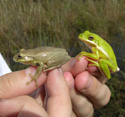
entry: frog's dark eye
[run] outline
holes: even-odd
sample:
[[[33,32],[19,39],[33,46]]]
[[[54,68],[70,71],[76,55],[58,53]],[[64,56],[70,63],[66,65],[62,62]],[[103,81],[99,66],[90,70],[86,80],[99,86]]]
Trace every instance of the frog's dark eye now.
[[[93,40],[94,38],[95,37],[91,36],[87,38],[90,40]]]
[[[40,64],[38,63],[36,63],[36,66],[40,66]]]
[[[19,60],[20,58],[21,60],[22,56],[20,54],[17,56]]]

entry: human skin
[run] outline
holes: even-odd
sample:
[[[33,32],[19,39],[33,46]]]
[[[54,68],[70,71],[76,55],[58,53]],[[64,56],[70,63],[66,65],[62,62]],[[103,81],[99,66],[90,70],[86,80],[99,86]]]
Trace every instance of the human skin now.
[[[105,105],[109,102],[110,96],[110,91],[108,87],[104,84],[102,84],[100,80],[96,79],[102,77],[96,67],[90,67],[86,70],[88,64],[88,60],[87,62],[84,57],[79,61],[77,61],[73,58],[61,68],[52,70],[46,76],[46,73],[41,73],[41,74],[38,79],[38,87],[35,86],[35,82],[30,83],[27,87],[26,82],[30,81],[31,77],[30,79],[29,73],[34,74],[36,70],[33,66],[27,69],[10,73],[10,74],[5,75],[0,77],[0,111],[0,116],[6,116],[10,115],[17,116],[36,116],[34,117],[41,116],[47,117],[49,116],[54,117],[58,116],[59,117],[68,117],[73,116],[86,117],[93,116],[94,110],[104,106]],[[38,93],[36,98],[33,98],[27,95],[33,92],[40,87],[40,91]],[[46,101],[45,98],[45,90],[48,94],[48,98]],[[46,106],[47,108],[45,110],[44,106],[45,100],[46,102]]]
[[[62,66],[66,68],[65,70],[70,72],[65,72],[64,75],[68,84],[68,85],[70,89],[70,94],[73,107],[73,109],[75,113],[78,117],[89,117],[93,116],[94,110],[100,108],[104,106],[108,103],[110,99],[111,93],[108,87],[103,83],[102,84],[104,76],[102,76],[102,75],[97,68],[98,67],[87,67],[88,65],[88,61],[87,61],[84,56],[80,61],[76,61],[75,59],[72,59],[71,62],[68,63],[64,66]],[[74,78],[75,76],[75,80]],[[71,65],[68,65],[69,64]]]

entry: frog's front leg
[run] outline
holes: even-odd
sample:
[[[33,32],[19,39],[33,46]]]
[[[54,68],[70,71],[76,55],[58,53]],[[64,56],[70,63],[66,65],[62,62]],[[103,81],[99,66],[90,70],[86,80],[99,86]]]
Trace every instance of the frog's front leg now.
[[[37,80],[40,74],[43,70],[44,69],[47,67],[42,63],[40,63],[37,67],[36,73],[33,75],[29,74],[29,77],[30,75],[32,79],[30,80],[32,81],[27,82],[27,86],[28,85],[33,81],[35,81],[36,85],[37,88],[38,84]]]
[[[78,60],[79,61],[83,56],[87,56],[86,57],[91,59],[94,60],[98,60],[99,58],[99,56],[95,54],[86,52],[84,51],[80,52],[76,57],[78,57],[77,61]]]

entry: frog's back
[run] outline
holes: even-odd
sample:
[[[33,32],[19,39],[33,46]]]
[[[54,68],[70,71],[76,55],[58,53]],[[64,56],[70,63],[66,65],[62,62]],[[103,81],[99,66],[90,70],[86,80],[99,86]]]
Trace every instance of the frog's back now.
[[[60,51],[64,50],[65,52],[65,49],[63,48],[59,48],[47,46],[42,46],[44,47],[39,47],[33,50],[37,53],[44,52],[51,52],[49,51],[54,52],[56,51],[56,53],[58,49],[59,51],[62,50]]]
[[[68,54],[64,48],[59,48],[47,46],[42,46],[44,47],[39,47],[31,50],[31,49],[29,50],[33,52],[31,54],[33,55],[31,55],[34,59],[36,61],[42,61],[43,63],[47,63],[47,61],[48,61],[53,57],[59,55],[61,56],[62,55],[68,56]]]
[[[25,51],[25,54],[26,52],[29,57],[30,55],[35,57],[36,55],[37,57],[42,55],[41,54],[43,55],[44,54],[49,54],[50,56],[51,53],[54,54],[54,52],[58,52],[63,51],[65,52],[66,50],[62,48],[59,48],[47,46],[42,46],[44,47],[40,47],[33,49],[29,49]]]

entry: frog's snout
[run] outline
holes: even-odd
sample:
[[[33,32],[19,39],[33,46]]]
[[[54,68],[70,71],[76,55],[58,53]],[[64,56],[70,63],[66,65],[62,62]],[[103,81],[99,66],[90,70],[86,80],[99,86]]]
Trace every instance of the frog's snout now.
[[[16,61],[16,54],[13,58],[13,61],[17,62]]]

